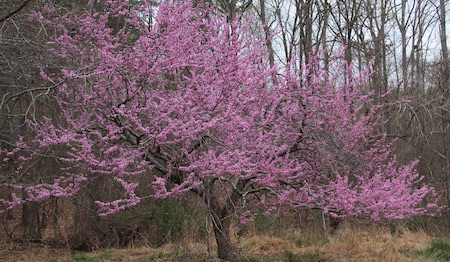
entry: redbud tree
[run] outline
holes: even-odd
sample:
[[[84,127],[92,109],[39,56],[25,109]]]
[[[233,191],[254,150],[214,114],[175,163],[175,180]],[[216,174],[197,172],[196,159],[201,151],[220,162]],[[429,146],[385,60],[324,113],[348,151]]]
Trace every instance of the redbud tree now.
[[[20,170],[44,152],[57,148],[65,153],[56,157],[65,165],[52,183],[3,185],[22,190],[26,195],[14,195],[1,201],[7,209],[25,202],[72,196],[87,183],[100,177],[112,177],[123,190],[123,197],[112,201],[98,199],[99,214],[108,215],[139,204],[143,198],[168,198],[191,192],[204,199],[213,222],[219,258],[233,261],[236,255],[230,240],[229,226],[234,215],[244,223],[252,218],[252,207],[258,206],[269,213],[280,205],[290,205],[299,208],[315,208],[336,217],[365,217],[373,220],[398,219],[435,212],[437,208],[434,190],[421,182],[422,178],[414,169],[416,162],[405,165],[399,164],[392,152],[392,143],[381,130],[384,123],[378,112],[384,105],[374,105],[372,94],[363,92],[365,82],[370,76],[370,70],[359,72],[336,54],[325,68],[319,55],[313,55],[307,64],[288,63],[274,68],[269,66],[265,42],[251,34],[251,21],[240,17],[230,21],[205,3],[194,4],[189,1],[134,2],[123,0],[103,1],[101,8],[93,8],[93,0],[80,15],[62,14],[48,6],[33,14],[34,18],[52,28],[56,35],[47,47],[54,56],[65,62],[66,66],[56,73],[41,69],[41,75],[55,87],[52,96],[60,113],[57,118],[44,117],[27,122],[34,135],[18,140],[13,150],[2,152],[5,163],[20,154]],[[151,187],[151,193],[143,195],[138,187]],[[121,28],[112,28],[111,21],[123,21]]]

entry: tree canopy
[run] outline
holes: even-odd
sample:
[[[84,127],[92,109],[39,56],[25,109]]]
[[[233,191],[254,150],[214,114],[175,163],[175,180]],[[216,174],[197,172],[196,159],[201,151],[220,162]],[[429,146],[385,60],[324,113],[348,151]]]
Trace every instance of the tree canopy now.
[[[265,40],[253,37],[250,19],[240,16],[231,20],[207,4],[187,1],[162,1],[156,5],[141,1],[134,3],[123,1],[103,1],[103,8],[88,8],[78,16],[61,15],[49,5],[33,15],[36,20],[51,25],[57,35],[48,43],[49,51],[57,58],[67,62],[65,66],[56,72],[41,68],[41,76],[54,85],[52,96],[59,112],[57,117],[43,116],[27,121],[34,136],[20,138],[12,150],[3,150],[4,163],[15,160],[20,162],[18,173],[36,158],[47,156],[55,157],[64,164],[54,180],[36,184],[10,184],[13,189],[23,189],[26,194],[22,196],[13,193],[12,198],[0,200],[8,209],[28,201],[42,201],[51,197],[73,196],[84,184],[101,177],[112,177],[123,189],[123,197],[119,199],[98,199],[99,211],[102,215],[114,213],[135,205],[145,198],[166,198],[192,192],[204,198],[215,224],[220,259],[230,259],[228,231],[230,215],[237,214],[243,223],[253,218],[252,210],[257,204],[269,213],[278,205],[290,205],[300,208],[317,208],[336,217],[364,217],[372,219],[397,219],[438,212],[437,199],[434,189],[422,183],[422,176],[415,171],[416,161],[406,165],[399,164],[392,152],[392,145],[382,128],[385,123],[379,113],[380,109],[390,105],[375,104],[372,92],[364,92],[364,85],[372,73],[370,68],[359,72],[340,53],[335,54],[325,65],[320,54],[312,54],[304,64],[271,65]],[[123,20],[121,28],[112,27],[112,21]],[[151,187],[151,193],[143,194],[141,188]],[[429,198],[428,205],[422,205],[425,198]]]

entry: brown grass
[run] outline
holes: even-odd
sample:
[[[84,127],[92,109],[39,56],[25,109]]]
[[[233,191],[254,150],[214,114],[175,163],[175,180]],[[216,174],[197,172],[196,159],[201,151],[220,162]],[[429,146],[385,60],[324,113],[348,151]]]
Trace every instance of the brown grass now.
[[[320,250],[332,261],[371,261],[375,262],[418,261],[427,261],[418,257],[408,257],[408,255],[412,256],[415,254],[412,251],[426,248],[433,238],[422,231],[414,232],[403,230],[401,234],[395,236],[382,230],[370,229],[356,231],[352,229],[347,230],[338,232],[335,236],[330,237],[330,242]]]
[[[26,244],[8,243],[0,242],[0,261],[23,262],[37,262],[44,261],[48,262],[52,258],[60,258],[69,257],[70,251],[66,249],[57,248],[53,248],[40,244]]]
[[[328,261],[342,262],[347,261],[389,262],[404,261],[431,261],[417,255],[417,250],[425,249],[429,245],[433,238],[422,231],[414,232],[403,230],[395,236],[379,228],[367,228],[365,229],[346,229],[339,231],[334,235],[316,234],[294,230],[289,233],[284,233],[280,236],[272,235],[260,235],[254,234],[250,236],[236,238],[236,244],[241,252],[253,261],[288,261],[286,253],[297,259],[302,262],[302,254],[319,254]],[[176,243],[167,244],[159,248],[139,247],[134,248],[101,250],[88,253],[78,253],[82,256],[92,258],[97,261],[214,261],[215,249],[214,242],[211,238],[208,243],[187,238]],[[69,250],[52,248],[41,245],[17,245],[3,243],[0,253],[0,261],[56,261],[60,262],[73,261],[73,256]]]

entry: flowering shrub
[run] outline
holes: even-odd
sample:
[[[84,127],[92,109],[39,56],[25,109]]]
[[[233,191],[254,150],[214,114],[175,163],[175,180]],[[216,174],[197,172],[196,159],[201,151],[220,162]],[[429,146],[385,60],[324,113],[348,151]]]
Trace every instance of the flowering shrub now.
[[[133,3],[122,1],[105,1],[102,11],[88,10],[78,16],[60,15],[48,5],[33,17],[52,27],[57,32],[53,42],[48,43],[49,51],[68,63],[57,75],[41,71],[42,77],[59,86],[53,97],[62,113],[58,118],[44,118],[28,122],[35,136],[28,142],[20,140],[12,151],[5,151],[5,162],[14,154],[21,154],[22,168],[47,149],[57,146],[65,148],[65,154],[57,157],[67,165],[52,183],[33,185],[11,185],[17,189],[25,189],[26,196],[0,200],[10,209],[26,201],[41,201],[53,196],[61,197],[74,195],[85,182],[100,176],[111,176],[123,189],[123,198],[111,201],[98,200],[100,214],[107,215],[137,204],[145,197],[168,198],[190,191],[204,198],[216,224],[220,258],[228,258],[220,250],[225,244],[218,235],[223,234],[226,241],[230,215],[239,210],[244,221],[254,218],[246,202],[258,200],[268,213],[279,204],[321,209],[334,216],[363,216],[374,220],[404,218],[438,211],[434,189],[421,183],[422,177],[413,170],[417,162],[401,166],[392,154],[392,144],[380,130],[384,123],[377,114],[382,105],[374,105],[372,95],[363,92],[362,88],[370,75],[370,70],[359,72],[335,55],[326,70],[322,64],[320,55],[313,56],[307,64],[299,66],[292,63],[274,68],[267,66],[265,42],[254,39],[249,31],[249,21],[239,18],[230,22],[206,4],[193,5],[190,1],[164,1],[155,6],[143,1]],[[150,195],[139,195],[137,177],[145,177],[145,185],[154,189]],[[110,20],[123,17],[124,24],[117,30],[110,27]],[[277,200],[266,202],[267,196]],[[421,204],[429,196],[427,206]],[[68,28],[76,28],[75,34]]]

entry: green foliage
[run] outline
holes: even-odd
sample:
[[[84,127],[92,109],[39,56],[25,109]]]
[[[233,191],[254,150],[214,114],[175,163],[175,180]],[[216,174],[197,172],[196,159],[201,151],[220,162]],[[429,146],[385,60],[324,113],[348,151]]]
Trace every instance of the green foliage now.
[[[313,245],[313,242],[311,238],[307,236],[301,236],[296,242],[296,244],[300,247],[305,247]]]
[[[111,251],[105,251],[105,252],[101,254],[101,258],[104,260],[111,260],[113,259],[113,255]]]
[[[437,240],[433,240],[429,247],[424,250],[419,251],[418,253],[423,256],[427,258],[430,258],[439,261],[450,261],[450,245],[446,240],[442,239],[435,239]]]
[[[319,232],[319,233],[303,235],[299,238],[296,240],[296,244],[300,247],[317,246],[322,246],[326,245],[329,241],[326,234],[323,232]]]
[[[419,231],[420,230],[427,229],[429,225],[428,225],[429,223],[428,218],[421,216],[417,216],[419,217],[413,217],[409,219],[408,220],[404,225],[405,228],[410,231],[415,232]]]
[[[190,237],[203,238],[207,235],[204,221],[207,216],[207,210],[203,209],[190,199],[182,198],[173,198],[165,200],[150,200],[146,201],[140,205],[126,210],[100,219],[101,224],[97,227],[101,229],[99,239],[101,239],[101,243],[96,243],[96,246],[101,248],[122,247],[128,247],[137,244],[145,243],[154,246],[158,246],[169,241],[178,241],[189,235]],[[106,257],[105,260],[110,258]]]
[[[73,261],[88,262],[95,262],[95,259],[92,258],[88,256],[81,254],[77,253],[73,253],[72,252],[71,257]]]
[[[257,233],[270,232],[278,232],[281,225],[280,224],[279,220],[277,219],[273,216],[265,216],[261,210],[255,217],[254,222],[255,229]]]
[[[285,255],[286,262],[326,262],[326,259],[322,254],[318,253],[303,253],[299,254],[290,252],[286,252]]]
[[[138,260],[141,261],[151,262],[154,261],[171,261],[175,262],[194,261],[213,261],[217,260],[213,257],[208,256],[204,253],[192,252],[188,250],[182,250],[175,247],[176,248],[165,252],[161,251],[157,253],[151,254],[145,256],[144,260]]]
[[[148,206],[145,211],[148,214],[153,214],[155,219],[156,220],[150,221],[143,221],[145,227],[149,228],[155,226],[160,230],[169,236],[173,240],[181,236],[184,226],[187,222],[188,218],[188,212],[185,205],[180,201],[176,199],[168,199],[161,204],[157,205]]]

